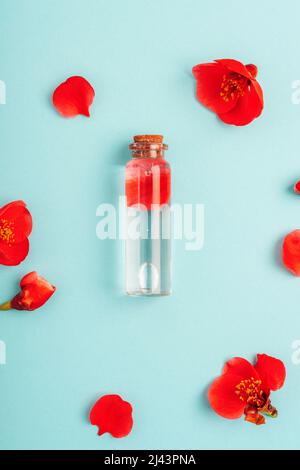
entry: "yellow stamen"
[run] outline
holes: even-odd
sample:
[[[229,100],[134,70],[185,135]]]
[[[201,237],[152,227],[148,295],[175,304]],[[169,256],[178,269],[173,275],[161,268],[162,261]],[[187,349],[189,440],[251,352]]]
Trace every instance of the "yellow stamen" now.
[[[221,88],[220,95],[225,102],[229,102],[229,101],[244,95],[244,91],[248,80],[244,77],[236,73],[233,73],[229,75],[223,75],[223,80],[221,84]]]
[[[261,388],[261,380],[255,380],[252,376],[250,379],[246,379],[241,381],[240,383],[236,385],[235,389],[235,393],[238,395],[240,400],[246,403],[257,407],[258,408],[262,407],[265,403],[265,399],[263,395],[263,391]]]
[[[15,238],[14,231],[14,223],[6,220],[5,219],[1,219],[0,222],[0,240],[2,240],[8,243],[14,242]]]

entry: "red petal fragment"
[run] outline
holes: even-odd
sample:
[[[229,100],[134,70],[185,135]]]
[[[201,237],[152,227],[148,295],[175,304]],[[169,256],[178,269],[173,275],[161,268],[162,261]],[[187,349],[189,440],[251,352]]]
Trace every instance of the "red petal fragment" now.
[[[39,276],[37,272],[31,272],[24,276],[20,282],[21,291],[12,299],[11,304],[11,308],[19,310],[26,310],[31,311],[39,308],[44,305],[53,294],[55,292],[56,288],[52,285],[45,279],[43,277]]]
[[[63,83],[57,87],[53,94],[53,103],[58,112],[65,117],[73,117],[80,114],[88,117],[90,116],[89,109],[93,101],[95,94],[94,90],[90,83],[85,78],[77,76],[74,76],[69,78]]]
[[[294,192],[298,194],[300,194],[300,179],[294,186]]]
[[[296,276],[300,276],[300,230],[298,229],[293,231],[287,235],[284,239],[282,247],[282,260],[284,265],[290,272]]]
[[[92,425],[96,425],[99,429],[98,434],[100,436],[107,432],[116,438],[121,438],[127,436],[131,431],[133,426],[132,411],[132,406],[118,395],[105,395],[98,400],[91,409],[90,416],[90,421]]]
[[[282,361],[273,357],[269,356],[265,354],[257,354],[257,362],[255,368],[259,375],[265,388],[267,388],[274,391],[280,389],[284,384],[286,376],[286,370],[284,365]]]

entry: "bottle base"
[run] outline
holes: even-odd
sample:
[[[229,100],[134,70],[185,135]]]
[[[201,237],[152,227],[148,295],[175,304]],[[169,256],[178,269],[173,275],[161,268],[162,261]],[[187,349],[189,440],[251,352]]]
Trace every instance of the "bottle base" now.
[[[130,296],[137,297],[144,296],[148,297],[153,296],[151,297],[169,296],[171,295],[171,291],[167,291],[155,292],[150,289],[139,289],[141,290],[131,291],[126,291],[126,294]]]

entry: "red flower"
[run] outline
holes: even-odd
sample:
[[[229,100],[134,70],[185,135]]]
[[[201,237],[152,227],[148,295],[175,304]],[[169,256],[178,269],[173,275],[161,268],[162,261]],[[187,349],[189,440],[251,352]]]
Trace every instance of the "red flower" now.
[[[285,267],[292,273],[296,276],[300,276],[300,229],[293,231],[287,235],[284,239],[282,247],[282,260]]]
[[[245,420],[259,425],[265,422],[264,414],[273,417],[277,417],[277,410],[271,405],[270,398],[270,392],[280,389],[284,384],[286,373],[284,364],[279,360],[264,354],[258,354],[255,366],[243,358],[235,357],[228,361],[225,365],[221,376],[214,381],[209,389],[208,396],[209,403],[216,413],[225,418],[230,419],[238,419],[245,413]]]
[[[36,273],[38,272],[31,272],[23,277],[20,283],[21,290],[12,300],[5,303],[0,306],[0,310],[7,310],[11,309],[22,310],[26,310],[31,311],[37,309],[46,303],[48,299],[52,296],[56,289],[56,288],[43,278]]]
[[[93,87],[90,84],[84,77],[74,76],[69,78],[63,83],[57,87],[53,94],[53,103],[58,112],[65,117],[73,117],[81,114],[88,117],[90,116],[89,109],[93,101],[95,94]]]
[[[225,123],[240,126],[247,125],[261,114],[264,106],[263,95],[262,89],[256,79],[257,72],[257,68],[254,64],[244,65],[238,61],[231,59],[221,59],[210,63],[200,64],[193,67],[192,71],[197,83],[196,95],[198,100],[206,107],[217,114],[220,119]]]
[[[294,185],[294,192],[298,194],[300,194],[300,181],[296,181],[298,182]]]
[[[130,433],[133,426],[132,411],[132,406],[118,395],[105,395],[98,400],[91,409],[90,416],[90,421],[92,425],[97,425],[99,429],[98,434],[100,436],[107,432],[116,438],[121,438],[126,436]]]
[[[19,265],[27,256],[29,249],[29,243],[28,238],[32,229],[32,217],[23,201],[15,201],[6,205],[0,209],[0,264],[11,266]]]

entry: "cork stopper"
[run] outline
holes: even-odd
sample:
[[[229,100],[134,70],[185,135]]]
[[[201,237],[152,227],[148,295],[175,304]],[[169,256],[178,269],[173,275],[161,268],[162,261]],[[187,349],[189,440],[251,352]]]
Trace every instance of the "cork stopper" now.
[[[163,135],[151,135],[147,134],[145,135],[135,135],[133,138],[134,142],[129,145],[129,148],[132,152],[132,158],[140,158],[142,157],[147,158],[164,158],[164,151],[168,149],[168,145],[163,142]]]
[[[163,142],[163,136],[161,135],[137,135],[135,136],[134,137],[134,142],[140,142],[153,143],[162,144]]]

